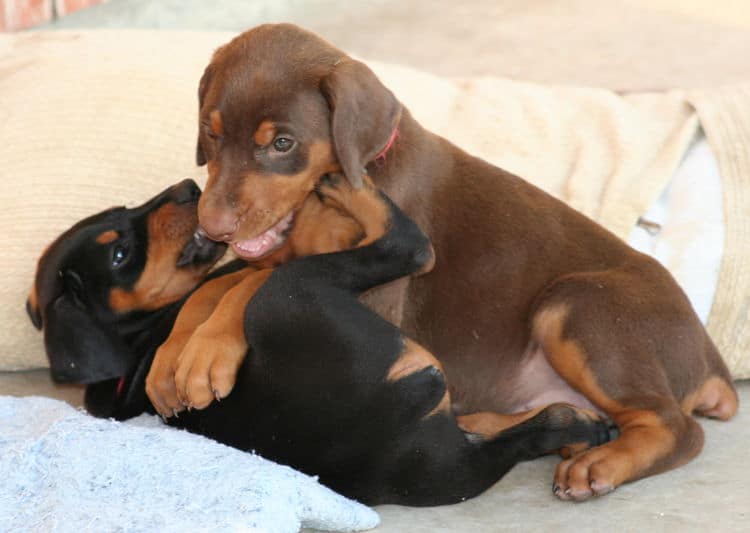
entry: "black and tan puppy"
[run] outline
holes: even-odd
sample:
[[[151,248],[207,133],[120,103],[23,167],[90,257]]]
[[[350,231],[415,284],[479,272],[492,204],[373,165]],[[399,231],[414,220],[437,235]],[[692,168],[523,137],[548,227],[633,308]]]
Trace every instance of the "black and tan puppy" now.
[[[203,280],[209,270],[223,254],[226,248],[195,234],[197,223],[196,209],[201,189],[191,180],[186,180],[163,192],[141,206],[133,209],[114,208],[82,220],[59,237],[46,249],[38,263],[35,280],[27,304],[29,316],[36,327],[44,330],[45,347],[50,362],[52,377],[57,382],[90,384],[86,392],[86,405],[93,414],[123,418],[142,412],[150,404],[142,391],[132,391],[126,382],[137,371],[145,374],[150,369],[143,356],[153,353],[168,333],[185,296]]]
[[[186,412],[172,423],[244,450],[251,450],[320,477],[322,482],[346,495],[370,503],[431,505],[455,502],[476,495],[501,478],[515,463],[574,444],[586,447],[607,441],[607,425],[562,403],[554,405],[489,439],[471,438],[461,430],[450,410],[450,401],[441,368],[433,356],[357,300],[360,293],[379,284],[429,268],[433,256],[429,241],[416,225],[381,194],[369,187],[355,191],[343,179],[326,178],[306,209],[338,219],[356,248],[293,260],[274,270],[238,271],[230,264],[207,281],[184,302],[178,299],[191,290],[220,253],[218,247],[194,240],[196,186],[184,182],[136,210],[114,210],[85,220],[64,234],[42,257],[29,308],[35,324],[44,325],[47,350],[55,379],[88,383],[86,406],[95,414],[125,418],[149,408],[145,403],[145,373],[158,343],[165,339],[179,307],[182,321],[224,295],[227,289],[251,279],[254,289],[244,311],[244,332],[251,350],[239,369],[237,385],[229,396],[205,410]],[[289,238],[301,244],[307,234],[301,229]]]

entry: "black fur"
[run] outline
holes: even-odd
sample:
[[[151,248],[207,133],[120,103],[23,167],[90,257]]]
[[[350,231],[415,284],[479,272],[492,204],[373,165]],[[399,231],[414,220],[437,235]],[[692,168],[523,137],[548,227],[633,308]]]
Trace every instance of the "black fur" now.
[[[389,231],[373,244],[352,250],[297,259],[278,267],[245,308],[245,333],[251,348],[239,371],[237,382],[230,396],[202,411],[183,412],[169,423],[244,450],[251,450],[319,477],[323,483],[344,494],[370,504],[393,503],[413,505],[449,504],[477,495],[500,479],[515,464],[576,442],[600,444],[608,439],[602,423],[580,417],[573,409],[562,405],[552,405],[534,417],[486,442],[470,439],[459,429],[452,414],[429,414],[440,402],[446,390],[445,378],[437,368],[430,366],[392,383],[386,380],[390,368],[403,352],[405,341],[400,330],[361,304],[357,298],[364,290],[418,271],[431,257],[429,241],[413,221],[384,196],[391,213]],[[122,419],[152,410],[145,394],[145,378],[156,348],[166,339],[180,306],[181,302],[141,317],[145,328],[124,338],[111,329],[95,327],[88,318],[70,315],[84,324],[75,331],[98,340],[109,338],[119,349],[101,351],[99,357],[125,358],[105,363],[114,368],[128,367],[123,384],[119,379],[109,379],[87,386],[86,407],[92,414]],[[50,336],[48,344],[51,361],[65,353],[55,348],[61,337]],[[210,277],[242,268],[242,264],[232,263]],[[80,339],[81,349],[88,350],[85,339]]]

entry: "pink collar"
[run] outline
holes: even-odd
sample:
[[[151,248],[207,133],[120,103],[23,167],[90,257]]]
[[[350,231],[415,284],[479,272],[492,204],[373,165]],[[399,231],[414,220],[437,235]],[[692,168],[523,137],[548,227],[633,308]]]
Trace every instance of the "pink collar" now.
[[[391,134],[385,147],[375,156],[375,160],[384,160],[388,152],[392,147],[394,145],[395,141],[399,134],[398,127],[396,127]]]

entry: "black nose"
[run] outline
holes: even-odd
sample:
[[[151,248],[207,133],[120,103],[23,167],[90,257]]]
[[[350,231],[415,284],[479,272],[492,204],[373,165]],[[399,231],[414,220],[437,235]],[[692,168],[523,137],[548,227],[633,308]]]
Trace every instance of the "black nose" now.
[[[175,202],[179,204],[197,202],[201,194],[201,190],[194,180],[190,179],[186,179],[179,183],[173,187],[173,197]]]

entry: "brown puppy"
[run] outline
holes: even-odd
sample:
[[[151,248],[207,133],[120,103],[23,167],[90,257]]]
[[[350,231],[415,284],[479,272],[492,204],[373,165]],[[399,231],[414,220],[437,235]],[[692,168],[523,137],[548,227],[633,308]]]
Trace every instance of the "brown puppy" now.
[[[264,25],[241,35],[216,52],[200,83],[200,127],[197,156],[199,164],[208,163],[209,181],[198,208],[201,224],[212,237],[229,242],[240,255],[255,261],[284,243],[282,229],[294,224],[295,213],[322,174],[338,166],[356,186],[365,172],[426,231],[436,248],[436,265],[431,275],[399,282],[370,293],[368,302],[441,359],[457,415],[479,412],[518,413],[520,418],[553,401],[565,401],[603,411],[619,425],[621,437],[603,446],[578,453],[560,463],[553,490],[559,498],[580,500],[610,491],[622,483],[671,469],[692,459],[703,446],[703,434],[692,413],[728,420],[737,410],[737,397],[724,363],[681,289],[658,262],[633,250],[603,228],[526,181],[467,154],[440,137],[425,131],[367,67],[309,32],[291,25]],[[489,415],[465,423],[466,429],[491,434],[497,431]],[[169,401],[180,407],[174,394]]]

